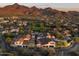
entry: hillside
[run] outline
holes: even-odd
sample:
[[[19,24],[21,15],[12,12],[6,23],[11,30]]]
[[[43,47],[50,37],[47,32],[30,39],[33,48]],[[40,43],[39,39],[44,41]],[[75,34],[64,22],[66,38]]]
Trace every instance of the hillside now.
[[[64,20],[71,20],[69,19],[74,20],[78,20],[79,18],[79,12],[75,11],[68,11],[68,12],[56,10],[57,9],[52,9],[51,7],[43,8],[45,9],[34,7],[36,6],[31,7],[23,6],[25,5],[20,5],[16,3],[15,4],[6,6],[4,7],[0,7],[0,16],[20,16],[21,14],[21,16],[25,15],[26,16],[30,16],[32,19],[38,17],[36,18],[43,19],[55,19],[56,18]]]

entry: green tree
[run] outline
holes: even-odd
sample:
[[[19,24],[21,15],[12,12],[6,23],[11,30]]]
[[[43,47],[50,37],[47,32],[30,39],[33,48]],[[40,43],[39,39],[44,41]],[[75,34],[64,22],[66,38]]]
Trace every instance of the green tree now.
[[[79,43],[79,37],[75,37],[74,40],[74,41]]]
[[[8,37],[7,37],[5,41],[10,44],[12,42],[12,38]]]
[[[62,33],[56,32],[55,34],[57,38],[61,40],[64,39],[64,35],[60,34]]]
[[[21,34],[25,34],[24,27],[22,25],[19,30],[20,35]]]

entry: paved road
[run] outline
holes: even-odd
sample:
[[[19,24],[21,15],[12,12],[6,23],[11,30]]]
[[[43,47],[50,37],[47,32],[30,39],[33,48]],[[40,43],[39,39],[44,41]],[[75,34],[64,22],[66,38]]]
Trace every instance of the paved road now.
[[[56,55],[59,56],[69,56],[70,54],[70,52],[74,52],[78,50],[79,49],[79,43],[73,43],[70,47],[57,49],[57,51]],[[77,54],[72,54],[75,55]],[[78,52],[79,52],[79,51],[78,51]]]

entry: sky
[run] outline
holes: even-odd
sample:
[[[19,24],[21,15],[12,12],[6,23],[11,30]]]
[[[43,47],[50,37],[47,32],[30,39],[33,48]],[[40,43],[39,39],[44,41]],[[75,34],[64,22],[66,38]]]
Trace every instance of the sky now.
[[[44,8],[51,7],[51,8],[60,10],[65,11],[79,11],[79,3],[19,3],[20,5],[24,5],[30,7],[35,6],[39,8]],[[3,7],[7,5],[11,5],[15,3],[0,3],[0,7]]]

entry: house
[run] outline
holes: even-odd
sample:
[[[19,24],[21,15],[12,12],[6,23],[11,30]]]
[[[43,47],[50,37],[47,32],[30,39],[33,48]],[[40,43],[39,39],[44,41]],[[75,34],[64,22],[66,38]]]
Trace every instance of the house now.
[[[11,29],[10,32],[19,32],[19,28],[15,28],[17,29]]]
[[[70,31],[69,30],[65,30],[63,34],[65,35],[70,33]]]
[[[42,47],[42,46],[39,42],[36,46],[40,48]]]
[[[26,35],[20,38],[13,42],[12,46],[17,46],[15,47],[20,46],[22,47],[27,45],[26,44],[26,43],[31,40],[31,35],[29,34]]]
[[[4,17],[0,17],[0,20],[4,20]]]
[[[9,33],[9,31],[8,30],[4,30],[3,32],[2,30],[2,34]]]
[[[2,22],[7,23],[10,22],[8,21],[10,20],[6,20]]]
[[[12,16],[11,19],[15,19],[13,20],[18,19],[20,18],[17,16]]]
[[[38,43],[37,46],[38,47],[56,47],[56,43],[53,41],[51,41],[46,44],[42,44]]]
[[[47,33],[47,38],[51,39],[52,38],[51,34]]]
[[[42,47],[55,47],[56,43],[53,41],[51,41],[46,44],[42,45]]]

